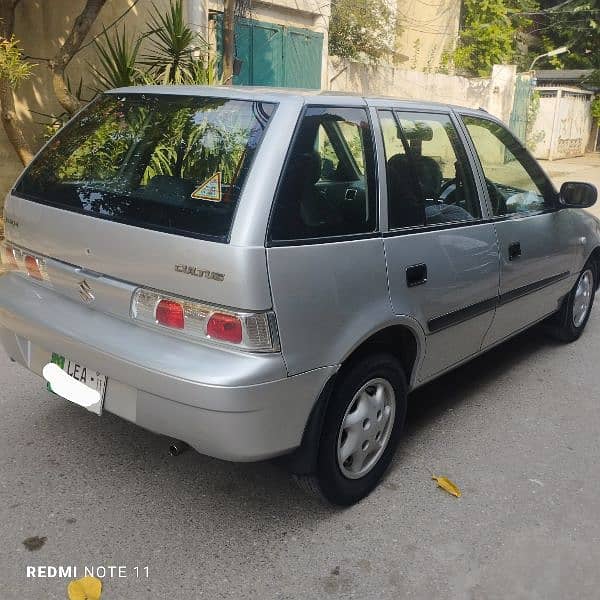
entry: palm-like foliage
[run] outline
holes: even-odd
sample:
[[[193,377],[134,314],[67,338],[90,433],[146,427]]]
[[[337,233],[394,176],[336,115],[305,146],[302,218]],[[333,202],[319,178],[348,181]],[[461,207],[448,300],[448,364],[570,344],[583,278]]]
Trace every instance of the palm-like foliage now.
[[[214,58],[209,57],[209,46],[203,38],[187,25],[184,16],[182,0],[172,0],[168,11],[162,14],[154,4],[149,21],[149,29],[136,38],[130,38],[124,29],[111,37],[105,29],[101,37],[101,41],[95,43],[99,66],[91,66],[101,90],[140,84],[184,84],[213,85],[218,83],[216,63]],[[146,53],[140,57],[141,46],[146,40],[148,48]]]
[[[165,14],[161,14],[155,4],[149,22],[150,28],[148,36],[150,44],[149,52],[143,57],[142,64],[146,65],[158,83],[167,84],[178,84],[190,82],[196,69],[198,60],[194,56],[201,48],[206,50],[206,44],[198,34],[185,23],[182,0],[174,0]]]
[[[130,86],[135,85],[143,81],[143,74],[136,65],[141,44],[144,39],[142,35],[136,39],[128,38],[124,27],[121,32],[118,32],[111,38],[105,28],[102,35],[102,43],[95,41],[95,46],[98,57],[99,67],[91,66],[94,73],[101,86],[105,89]]]

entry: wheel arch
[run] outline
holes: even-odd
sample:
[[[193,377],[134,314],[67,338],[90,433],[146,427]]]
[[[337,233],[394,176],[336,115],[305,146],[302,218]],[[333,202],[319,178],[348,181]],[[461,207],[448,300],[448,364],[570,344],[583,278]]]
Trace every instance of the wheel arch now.
[[[591,260],[594,263],[596,271],[596,289],[600,289],[600,246],[596,246],[592,251],[589,256],[587,262]]]
[[[412,387],[419,361],[422,356],[424,345],[424,333],[417,331],[415,325],[409,325],[405,322],[387,325],[367,335],[348,351],[341,362],[341,369],[360,357],[376,351],[383,351],[388,352],[397,358],[402,365],[409,389]]]
[[[378,351],[388,352],[397,358],[402,365],[409,391],[415,378],[417,370],[424,351],[424,333],[417,325],[403,320],[389,324],[367,335],[348,351],[341,362],[340,369],[327,381],[312,410],[306,425],[300,446],[286,458],[287,466],[293,473],[301,475],[313,473],[316,466],[319,442],[325,415],[336,381],[342,371],[356,360],[371,353]]]

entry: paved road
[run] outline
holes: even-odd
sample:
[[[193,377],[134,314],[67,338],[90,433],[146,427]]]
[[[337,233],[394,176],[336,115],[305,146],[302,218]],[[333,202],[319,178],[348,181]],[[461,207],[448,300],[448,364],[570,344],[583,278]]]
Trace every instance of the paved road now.
[[[585,181],[594,184],[600,192],[600,153],[591,153],[581,157],[551,161],[540,161],[541,165],[553,180],[557,188],[565,181]],[[589,209],[592,213],[600,218],[600,200],[597,204]]]
[[[105,600],[190,599],[322,599],[333,598],[382,599],[597,599],[600,586],[600,477],[600,412],[599,407],[600,307],[580,342],[566,347],[550,341],[537,330],[515,339],[413,395],[406,437],[385,484],[359,505],[343,511],[326,508],[298,492],[278,466],[272,464],[234,465],[188,452],[176,460],[167,455],[166,440],[109,415],[100,419],[76,406],[47,395],[40,380],[0,354],[0,596],[4,600],[65,599],[66,579],[26,579],[26,565],[123,565],[131,576],[105,580]],[[451,477],[464,490],[458,500],[436,488],[428,470]],[[27,551],[21,542],[31,536],[48,537],[44,546],[36,552]],[[133,567],[149,567],[149,579],[136,579]]]
[[[26,579],[26,566],[125,566],[129,577],[105,579],[105,600],[272,599],[498,599],[596,599],[600,588],[600,434],[600,307],[579,342],[566,347],[548,340],[537,330],[519,337],[412,395],[406,439],[384,484],[360,505],[343,511],[326,508],[296,490],[283,471],[275,464],[233,465],[188,452],[176,460],[167,455],[166,440],[106,414],[102,419],[45,393],[41,380],[15,365],[0,350],[0,600],[65,599],[66,579]],[[458,501],[435,488],[429,469],[452,478],[465,493]],[[33,535],[48,538],[41,549],[31,553],[22,542]],[[563,164],[566,179],[574,174]]]

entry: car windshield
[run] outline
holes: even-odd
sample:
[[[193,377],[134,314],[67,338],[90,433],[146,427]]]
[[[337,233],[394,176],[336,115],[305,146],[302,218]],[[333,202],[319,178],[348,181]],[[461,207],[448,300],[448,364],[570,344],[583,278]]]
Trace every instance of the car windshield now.
[[[253,157],[274,109],[274,103],[209,97],[141,94],[116,95],[106,94],[86,108],[51,141],[29,167],[15,189],[17,194],[32,200],[66,209],[137,226],[185,235],[227,241],[236,205]]]

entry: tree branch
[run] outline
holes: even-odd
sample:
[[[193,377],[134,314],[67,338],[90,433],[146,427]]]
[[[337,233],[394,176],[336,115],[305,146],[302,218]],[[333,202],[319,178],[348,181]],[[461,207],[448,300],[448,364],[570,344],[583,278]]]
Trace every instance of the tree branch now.
[[[6,77],[0,80],[0,114],[3,126],[8,139],[22,163],[25,167],[32,160],[33,154],[25,138],[17,118],[15,109],[13,91]]]
[[[33,158],[33,154],[25,138],[16,114],[13,91],[11,84],[7,78],[0,78],[0,119],[9,141],[17,154],[23,165],[27,165]],[[9,39],[12,37],[14,30],[14,15],[15,7],[19,0],[0,0],[0,38]]]
[[[87,0],[85,6],[76,19],[73,26],[66,39],[54,57],[47,63],[52,75],[52,82],[54,91],[58,101],[65,110],[72,115],[79,107],[79,100],[72,95],[68,88],[65,78],[65,69],[80,48],[90,29],[107,0]]]

